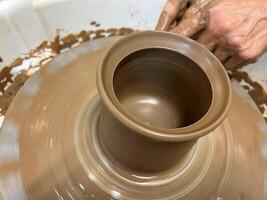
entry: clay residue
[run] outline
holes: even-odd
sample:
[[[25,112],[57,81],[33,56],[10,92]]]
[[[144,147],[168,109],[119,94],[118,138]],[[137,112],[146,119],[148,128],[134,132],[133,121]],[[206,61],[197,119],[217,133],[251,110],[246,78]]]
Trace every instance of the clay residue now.
[[[1,113],[3,116],[6,112],[11,102],[17,93],[18,91],[24,84],[28,78],[27,72],[23,70],[19,75],[15,77],[14,81],[12,81],[12,83],[4,92],[0,99],[0,105]]]
[[[52,42],[48,42],[46,41],[44,42],[34,50],[32,51],[39,51],[42,49],[47,48],[51,48],[54,53],[58,54],[67,49],[77,45],[79,43],[85,42],[85,41],[97,39],[105,37],[113,36],[126,35],[134,32],[134,30],[129,28],[121,28],[119,29],[112,28],[108,29],[101,29],[94,31],[82,31],[78,34],[70,34],[62,38],[59,37],[61,36],[57,36]]]
[[[231,71],[230,76],[232,78],[233,78],[239,82],[248,93],[254,101],[259,109],[264,115],[263,116],[267,123],[267,116],[265,116],[267,104],[267,94],[262,86],[258,83],[252,80],[247,73],[239,70],[238,70]]]
[[[31,75],[41,67],[45,65],[49,62],[56,56],[65,51],[84,42],[105,37],[125,35],[135,32],[135,30],[128,28],[121,28],[119,29],[112,28],[105,30],[101,29],[94,31],[86,31],[84,30],[77,34],[70,34],[64,37],[56,36],[53,41],[45,41],[36,48],[32,50],[28,53],[18,58],[13,62],[9,65],[3,68],[0,72],[0,117],[5,116],[6,111],[14,97],[22,86]],[[98,25],[94,21],[93,24]],[[1,122],[0,125],[1,128]]]
[[[96,24],[96,22],[95,21],[91,21],[90,24],[91,26],[92,24],[92,26]]]
[[[99,25],[101,24],[95,21],[91,21],[90,24],[91,25],[97,27],[101,26]]]
[[[3,68],[0,73],[0,94],[3,94],[4,93],[4,89],[7,85],[12,83],[13,82],[12,77],[12,75],[10,73],[11,69],[14,67],[21,65],[23,60],[21,59],[23,58],[17,58],[11,65]]]

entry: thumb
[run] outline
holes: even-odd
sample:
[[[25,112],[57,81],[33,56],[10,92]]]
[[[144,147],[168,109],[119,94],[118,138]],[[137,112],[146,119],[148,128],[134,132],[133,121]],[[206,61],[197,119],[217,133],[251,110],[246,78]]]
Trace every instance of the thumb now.
[[[180,10],[184,8],[189,0],[167,0],[167,2],[166,2],[162,12],[161,13],[157,24],[155,30],[160,31],[167,31],[172,23],[176,18],[178,15]]]

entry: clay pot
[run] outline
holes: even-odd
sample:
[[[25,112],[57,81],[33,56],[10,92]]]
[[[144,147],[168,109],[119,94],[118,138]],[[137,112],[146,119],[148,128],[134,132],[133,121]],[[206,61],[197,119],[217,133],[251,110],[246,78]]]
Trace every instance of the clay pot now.
[[[160,33],[149,34],[144,32],[130,36],[119,41],[108,51],[98,70],[97,81],[98,91],[102,101],[102,109],[99,124],[99,137],[106,154],[118,162],[132,169],[145,172],[153,172],[167,170],[185,161],[198,138],[210,133],[222,122],[226,115],[230,102],[230,83],[226,73],[221,65],[211,54],[207,54],[203,48],[185,38],[170,34]]]

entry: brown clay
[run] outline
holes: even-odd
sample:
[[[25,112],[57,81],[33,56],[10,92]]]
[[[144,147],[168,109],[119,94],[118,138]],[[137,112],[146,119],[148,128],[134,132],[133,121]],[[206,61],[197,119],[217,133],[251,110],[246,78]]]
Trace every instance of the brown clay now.
[[[101,26],[99,25],[101,24],[96,22],[96,21],[92,21],[91,20],[90,25],[97,27]]]
[[[114,44],[118,38],[112,38],[86,43],[59,56],[35,74],[20,91],[9,108],[0,137],[8,142],[6,147],[12,152],[15,145],[19,146],[19,153],[9,157],[8,163],[17,166],[5,171],[5,177],[12,177],[17,185],[15,191],[11,186],[7,191],[11,196],[26,195],[31,199],[158,199],[191,200],[198,199],[225,199],[229,200],[244,199],[264,199],[264,172],[266,171],[265,150],[267,142],[265,124],[256,107],[248,96],[236,84],[232,82],[233,92],[231,99],[231,87],[226,73],[221,65],[211,53],[198,44],[189,39],[171,34],[154,32],[142,32],[127,37]],[[26,192],[18,192],[17,188],[25,188]],[[146,100],[159,103],[155,105]],[[23,187],[18,185],[23,181]],[[196,89],[203,87],[207,90]]]
[[[5,114],[7,109],[15,96],[17,92],[25,82],[31,75],[25,71],[15,76],[10,73],[11,70],[18,66],[22,64],[22,62],[26,60],[30,57],[34,57],[39,53],[47,49],[51,49],[54,54],[50,57],[45,58],[40,61],[39,66],[41,67],[63,51],[68,49],[77,44],[81,42],[85,42],[89,40],[100,39],[103,35],[110,36],[115,36],[129,34],[136,31],[129,28],[121,28],[117,29],[115,28],[111,28],[106,30],[86,31],[82,31],[78,34],[70,34],[62,38],[58,36],[51,42],[46,41],[42,42],[39,46],[31,51],[26,57],[22,58],[18,58],[13,61],[10,65],[3,68],[0,72],[0,116]],[[31,66],[30,69],[33,67],[37,66]],[[8,87],[6,86],[11,85]]]
[[[198,137],[208,133],[215,128],[218,123],[224,118],[230,99],[229,83],[226,73],[222,70],[214,71],[218,75],[217,84],[224,83],[225,87],[222,87],[213,92],[211,85],[213,81],[209,79],[208,63],[202,60],[202,67],[179,53],[183,47],[183,41],[173,41],[178,38],[170,34],[165,35],[139,34],[120,41],[112,48],[104,59],[98,74],[98,90],[104,103],[103,109],[99,123],[100,137],[104,147],[108,153],[123,164],[136,170],[147,171],[154,171],[168,169],[174,166],[185,157]],[[190,130],[190,126],[196,123],[196,127],[203,127],[203,124],[207,130],[199,128]],[[174,47],[176,43],[181,43],[181,47]],[[177,141],[187,141],[178,144]],[[116,144],[109,144],[111,140]],[[149,39],[151,35],[155,36]],[[107,113],[111,111],[112,114]]]
[[[242,80],[249,84],[252,88],[252,89],[243,87],[247,90],[247,91],[258,107],[259,110],[263,113],[264,113],[264,109],[263,105],[267,105],[267,94],[262,86],[258,83],[254,81],[250,78],[246,72],[243,72],[239,70],[234,70],[232,71],[231,72],[231,77],[235,79],[239,82],[243,81]],[[267,118],[265,118],[266,123],[267,122]]]
[[[98,24],[94,21],[91,21],[90,24],[91,25],[95,25]]]

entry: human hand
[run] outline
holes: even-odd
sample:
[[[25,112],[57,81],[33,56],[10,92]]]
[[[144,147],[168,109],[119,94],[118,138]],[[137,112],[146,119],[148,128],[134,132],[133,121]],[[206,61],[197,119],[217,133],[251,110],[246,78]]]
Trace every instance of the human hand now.
[[[224,65],[228,69],[234,69],[256,61],[267,49],[267,0],[168,0],[161,14],[156,30],[168,31],[172,32],[196,39],[199,42],[211,50]]]

